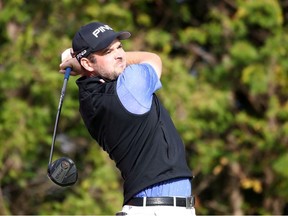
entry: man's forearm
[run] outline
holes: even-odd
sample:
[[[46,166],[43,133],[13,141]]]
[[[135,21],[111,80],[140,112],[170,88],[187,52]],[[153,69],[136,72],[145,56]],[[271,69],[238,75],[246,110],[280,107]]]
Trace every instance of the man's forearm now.
[[[129,51],[127,52],[126,53],[126,57],[127,65],[136,64],[146,63],[151,65],[155,70],[157,74],[160,78],[162,70],[162,62],[160,58],[157,54],[149,52],[135,51]]]
[[[134,64],[139,64],[143,62],[144,61],[148,61],[156,57],[157,57],[157,55],[153,53],[141,51],[128,51],[127,53],[126,51],[127,65]]]

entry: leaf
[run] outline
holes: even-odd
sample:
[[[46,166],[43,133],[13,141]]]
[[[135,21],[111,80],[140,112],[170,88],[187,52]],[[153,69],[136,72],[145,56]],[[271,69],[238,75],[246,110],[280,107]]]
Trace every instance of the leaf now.
[[[279,174],[287,178],[288,178],[287,163],[288,165],[288,153],[285,153],[283,154],[279,157],[277,158],[275,162],[274,161],[272,166],[275,171]]]

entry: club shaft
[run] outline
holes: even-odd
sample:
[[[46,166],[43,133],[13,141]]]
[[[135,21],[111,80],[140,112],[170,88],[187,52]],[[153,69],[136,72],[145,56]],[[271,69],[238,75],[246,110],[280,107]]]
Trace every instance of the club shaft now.
[[[65,94],[66,89],[70,74],[71,70],[71,68],[66,68],[65,73],[64,80],[63,84],[59,101],[56,117],[55,122],[53,134],[51,148],[50,153],[48,167],[52,162],[53,155],[55,143],[57,132],[58,125],[60,117],[62,106],[64,100]]]

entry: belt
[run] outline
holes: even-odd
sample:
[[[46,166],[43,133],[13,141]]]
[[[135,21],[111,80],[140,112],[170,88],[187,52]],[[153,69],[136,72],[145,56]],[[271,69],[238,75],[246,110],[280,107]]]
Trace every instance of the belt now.
[[[192,196],[184,198],[180,197],[149,197],[133,198],[129,201],[128,201],[127,205],[136,206],[171,206],[180,207],[193,208],[195,204],[195,198]]]

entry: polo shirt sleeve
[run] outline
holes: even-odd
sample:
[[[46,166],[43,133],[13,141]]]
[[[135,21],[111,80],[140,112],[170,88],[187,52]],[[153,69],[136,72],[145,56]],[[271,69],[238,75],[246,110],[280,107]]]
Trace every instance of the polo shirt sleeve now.
[[[153,93],[162,87],[160,80],[152,66],[148,64],[135,64],[133,65],[129,65],[124,71],[118,78],[117,83],[117,94],[123,106],[130,112],[134,114],[143,114],[149,111],[151,107],[153,97]]]

